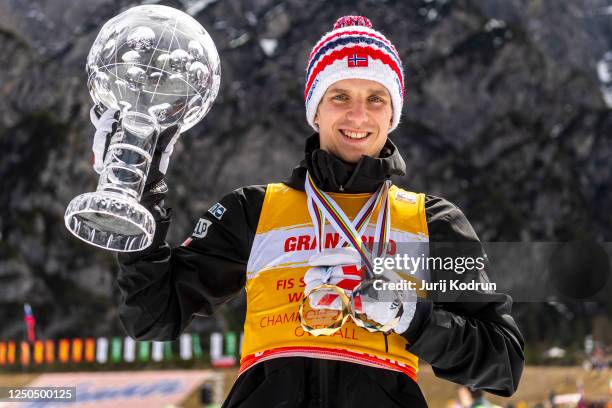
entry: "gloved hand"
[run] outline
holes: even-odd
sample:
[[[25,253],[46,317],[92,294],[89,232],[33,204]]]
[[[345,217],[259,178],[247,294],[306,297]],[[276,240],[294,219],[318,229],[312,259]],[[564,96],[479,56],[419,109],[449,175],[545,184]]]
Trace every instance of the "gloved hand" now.
[[[362,280],[361,270],[354,264],[349,265],[341,265],[322,267],[314,267],[309,269],[304,276],[304,281],[306,285],[303,292],[307,294],[319,285],[326,284],[334,285],[345,290],[345,292],[350,298],[352,291]],[[311,307],[315,309],[325,309],[342,310],[342,302],[341,297],[331,291],[320,290],[313,293],[309,299]]]
[[[377,290],[372,287],[368,292],[366,287],[363,295],[356,295],[354,303],[354,308],[357,313],[364,313],[369,319],[384,326],[397,316],[400,306],[402,306],[402,313],[398,323],[393,329],[396,333],[400,334],[406,331],[412,322],[417,306],[418,299],[416,291],[408,289],[402,290]],[[380,275],[374,277],[384,282],[400,282],[402,279],[397,273],[391,270],[386,270]]]
[[[168,187],[164,180],[164,176],[167,170],[170,158],[174,150],[174,146],[180,135],[179,128],[176,124],[162,131],[158,138],[141,200],[141,204],[148,208],[153,207],[161,202],[168,191]],[[120,111],[115,109],[109,109],[105,110],[99,105],[94,105],[90,111],[90,119],[96,130],[92,148],[94,155],[93,169],[100,174],[104,166],[104,160],[112,137],[117,130],[119,119]]]
[[[361,260],[357,251],[351,248],[345,247],[327,251],[315,255],[309,260],[309,264],[313,267],[308,270],[304,277],[305,286],[304,291],[306,296],[314,288],[325,283],[337,286],[345,290],[347,296],[352,297],[354,288],[362,281],[365,272],[361,270]],[[396,316],[400,305],[403,307],[402,315],[394,331],[401,334],[407,330],[414,317],[417,306],[417,295],[415,290],[406,290],[402,291],[390,291],[386,293],[376,292],[372,295],[381,295],[382,300],[376,300],[371,297],[364,298],[361,294],[354,297],[353,302],[354,313],[366,314],[368,318],[382,325],[386,324]],[[315,309],[324,309],[341,310],[343,305],[339,295],[329,291],[318,291],[309,296],[310,306]],[[375,278],[384,281],[400,282],[401,277],[393,271],[386,270]],[[398,301],[390,301],[389,297],[393,298],[395,294],[399,295]]]
[[[322,253],[318,253],[309,259],[309,263],[312,267],[306,273],[304,277],[304,281],[306,285],[304,289],[304,294],[308,295],[313,289],[322,284],[328,284],[337,286],[345,290],[346,296],[350,296],[354,287],[360,283],[362,279],[362,274],[360,268],[360,257],[357,251],[351,248],[345,247],[328,250]],[[310,308],[319,309],[325,309],[342,310],[342,299],[336,294],[329,291],[317,291],[309,297]]]

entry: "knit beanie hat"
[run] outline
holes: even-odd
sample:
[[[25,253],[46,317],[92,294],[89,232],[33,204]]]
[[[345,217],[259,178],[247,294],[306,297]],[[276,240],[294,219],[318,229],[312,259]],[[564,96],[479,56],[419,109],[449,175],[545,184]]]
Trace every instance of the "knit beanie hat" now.
[[[403,104],[404,94],[404,88],[403,67],[397,51],[391,42],[379,32],[373,29],[370,20],[361,16],[346,16],[338,19],[334,25],[333,30],[325,34],[314,47],[310,55],[306,73],[306,83],[304,95],[305,100],[307,121],[315,131],[319,131],[318,126],[313,122],[319,103],[329,86],[340,80],[352,78],[371,80],[375,81],[386,87],[391,97],[393,113],[391,131],[395,129],[398,125]]]

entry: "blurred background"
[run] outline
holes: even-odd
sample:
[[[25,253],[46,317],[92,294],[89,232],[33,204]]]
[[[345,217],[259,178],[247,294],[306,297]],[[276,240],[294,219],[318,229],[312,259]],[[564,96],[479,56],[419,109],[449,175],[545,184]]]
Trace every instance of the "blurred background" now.
[[[85,58],[103,23],[120,12],[135,5],[156,3],[175,7],[195,17],[213,37],[222,61],[221,88],[213,108],[203,121],[183,135],[176,148],[166,177],[171,190],[167,202],[175,211],[168,239],[176,246],[189,236],[199,216],[227,192],[244,185],[283,181],[302,157],[305,139],[312,133],[304,118],[303,92],[306,61],[313,45],[338,17],[348,14],[366,15],[396,46],[404,63],[407,97],[400,126],[391,136],[407,162],[407,175],[394,181],[408,190],[442,196],[457,204],[465,213],[483,242],[585,242],[608,255],[595,266],[567,272],[595,283],[596,299],[565,292],[539,301],[515,303],[513,314],[526,338],[527,373],[516,397],[495,400],[499,405],[546,406],[558,394],[579,394],[568,406],[612,400],[612,294],[609,276],[612,227],[612,0],[405,0],[401,1],[207,0],[148,1],[92,0],[79,5],[67,0],[1,0],[0,5],[0,48],[5,59],[0,67],[0,368],[24,385],[43,372],[122,369],[207,368],[211,363],[211,332],[225,337],[219,356],[235,353],[244,316],[244,294],[231,301],[213,318],[196,318],[187,332],[197,336],[202,352],[185,359],[177,342],[163,360],[125,358],[126,343],[121,339],[123,361],[74,359],[74,339],[109,339],[108,344],[125,335],[116,314],[119,295],[115,281],[117,269],[113,255],[76,240],[65,228],[63,218],[67,203],[78,194],[95,190],[98,178],[91,166],[93,127],[89,122],[90,99],[86,84]],[[422,377],[432,407],[445,406],[456,398],[457,388],[437,382],[425,366]],[[69,360],[36,363],[34,342],[53,341],[60,350],[59,339],[70,339]],[[2,343],[6,354],[14,342],[15,361],[2,360]],[[31,345],[31,356],[24,365],[22,341]],[[235,370],[223,371],[230,386]],[[231,359],[216,366],[235,364]],[[582,286],[572,279],[569,286]]]

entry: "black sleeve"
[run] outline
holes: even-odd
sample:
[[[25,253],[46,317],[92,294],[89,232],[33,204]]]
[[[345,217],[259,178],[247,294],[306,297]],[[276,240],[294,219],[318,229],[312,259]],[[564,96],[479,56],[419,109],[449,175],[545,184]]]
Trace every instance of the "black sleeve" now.
[[[119,307],[119,317],[128,334],[138,340],[174,340],[193,319],[194,314],[210,315],[223,303],[240,292],[245,285],[247,264],[267,186],[249,186],[234,191],[224,197],[198,220],[192,236],[180,246],[172,248],[164,241],[170,221],[170,214],[158,220],[153,245],[143,252],[118,254],[119,269],[118,284],[123,298]]]
[[[512,299],[508,295],[482,290],[434,295],[433,308],[420,327],[418,335],[409,340],[408,350],[430,364],[436,376],[476,389],[481,389],[502,396],[509,396],[516,391],[524,366],[524,340],[511,314]],[[451,280],[489,282],[486,271],[489,265],[486,255],[476,234],[461,210],[451,203],[441,198],[427,195],[425,204],[430,240],[430,257],[483,257],[485,269],[474,268],[461,274],[444,270],[430,270],[432,281]]]

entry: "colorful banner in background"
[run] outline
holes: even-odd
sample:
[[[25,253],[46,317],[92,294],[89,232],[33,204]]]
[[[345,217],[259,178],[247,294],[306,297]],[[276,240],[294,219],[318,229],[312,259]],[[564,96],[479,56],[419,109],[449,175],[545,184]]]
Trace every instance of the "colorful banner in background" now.
[[[192,338],[191,334],[184,333],[179,337],[180,351],[180,356],[182,360],[188,360],[192,359]]]
[[[192,334],[192,338],[193,354],[195,359],[202,359],[203,357],[203,352],[199,334],[195,333]]]
[[[150,359],[150,344],[152,344],[148,341],[141,341],[143,342],[139,342],[139,345],[138,360],[142,362],[148,362]]]
[[[237,363],[236,348],[236,337],[234,333],[228,332],[224,336],[220,333],[212,333],[210,337],[210,353],[211,363],[213,367],[231,367]],[[225,354],[223,349],[224,337],[225,337]]]
[[[0,341],[0,368],[19,365],[25,367],[33,365],[38,366],[50,365],[56,362],[63,364],[100,364],[141,363],[171,361],[177,358],[184,361],[193,360],[201,360],[206,357],[205,348],[208,346],[208,356],[213,367],[230,367],[238,363],[242,343],[243,333],[238,337],[237,333],[229,332],[224,334],[215,332],[210,334],[208,345],[203,341],[202,335],[197,333],[184,333],[175,342],[136,341],[129,337],[96,338],[51,339],[31,341]]]
[[[84,357],[85,361],[90,363],[94,361],[95,359],[95,340],[92,338],[87,338],[85,341],[85,355]]]
[[[111,341],[111,347],[110,358],[113,363],[117,363],[121,362],[121,349],[122,343],[121,338],[117,337],[114,337]]]
[[[54,340],[46,340],[45,343],[45,363],[50,364],[54,363],[55,359],[55,344]]]
[[[28,342],[32,343],[36,340],[35,327],[35,318],[32,311],[30,304],[26,303],[24,305],[24,322],[26,325],[26,327]]]
[[[30,363],[30,346],[28,342],[24,341],[20,343],[20,361],[22,366],[28,366]]]
[[[69,340],[65,339],[61,339],[60,341],[59,339],[59,346],[58,359],[60,362],[65,364],[69,362],[69,349],[70,345]]]
[[[40,365],[44,363],[44,343],[41,341],[35,341],[34,344],[34,362],[36,365]]]
[[[101,364],[107,363],[108,359],[108,353],[109,343],[107,338],[98,338],[96,342],[96,361]]]
[[[123,347],[123,361],[128,362],[134,362],[135,358],[136,348],[136,341],[130,337],[126,337],[124,338]]]
[[[7,347],[7,363],[11,365],[15,363],[16,357],[16,349],[15,342],[13,341],[9,341]]]
[[[76,363],[80,363],[82,359],[83,349],[83,342],[80,338],[76,338],[72,340],[72,362]]]
[[[164,343],[155,341],[152,346],[152,357],[153,361],[159,362],[163,360],[163,355]]]
[[[57,408],[122,408],[145,407],[173,407],[178,406],[192,394],[206,385],[215,397],[213,403],[220,404],[224,395],[223,389],[225,378],[223,373],[217,373],[211,370],[149,370],[141,372],[135,371],[59,373],[43,373],[27,385],[31,387],[64,387],[69,384],[76,389],[76,400],[61,402],[37,402],[23,403],[23,407],[38,408],[52,407]],[[22,404],[11,402],[0,402],[0,408],[9,407],[14,407]]]

